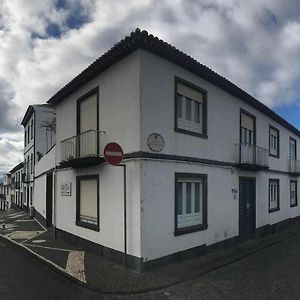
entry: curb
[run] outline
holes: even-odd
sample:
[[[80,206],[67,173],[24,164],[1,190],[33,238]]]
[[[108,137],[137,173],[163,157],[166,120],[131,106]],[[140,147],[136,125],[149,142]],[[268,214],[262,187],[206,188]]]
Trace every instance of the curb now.
[[[191,275],[184,276],[179,279],[174,281],[171,283],[166,284],[152,288],[142,288],[134,290],[116,291],[102,290],[99,288],[91,286],[86,283],[79,280],[68,273],[61,267],[49,260],[36,253],[24,245],[17,242],[11,239],[0,234],[0,238],[4,239],[12,244],[17,247],[24,250],[37,260],[45,264],[50,267],[54,271],[84,288],[93,291],[103,294],[120,295],[141,294],[146,293],[153,292],[174,286],[175,285],[192,280],[196,278],[217,270],[221,268],[239,261],[244,259],[265,249],[289,239],[293,238],[295,236],[300,234],[298,231],[273,242],[267,244],[247,253],[242,254],[238,254],[234,257],[228,261],[218,264],[206,270],[197,272]]]

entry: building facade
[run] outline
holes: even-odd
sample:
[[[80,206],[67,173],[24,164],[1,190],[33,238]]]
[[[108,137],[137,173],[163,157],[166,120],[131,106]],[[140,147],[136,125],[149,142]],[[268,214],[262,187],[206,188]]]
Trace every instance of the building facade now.
[[[12,183],[11,188],[11,192],[12,204],[15,206],[19,208],[23,208],[23,180],[24,168],[24,164],[25,163],[21,162],[10,171]]]
[[[47,101],[56,109],[56,129],[55,168],[51,172],[53,188],[51,217],[57,236],[93,249],[109,258],[122,262],[122,253],[126,251],[128,265],[141,271],[191,255],[203,253],[223,243],[228,244],[287,226],[298,220],[300,213],[298,202],[299,149],[300,135],[299,131],[257,100],[227,80],[170,45],[144,32],[138,30],[117,44]],[[117,142],[122,146],[124,153],[123,163],[126,167],[126,187],[127,205],[124,211],[124,175],[122,167],[108,165],[103,158],[103,148],[109,142]],[[127,219],[125,229],[123,219]]]
[[[55,133],[51,128],[53,122],[55,122],[55,115],[54,108],[50,105],[43,104],[39,105],[30,105],[27,110],[21,123],[24,128],[24,176],[23,174],[24,181],[23,208],[27,210],[31,207],[34,208],[33,198],[34,200],[34,187],[35,165],[47,151],[51,148],[55,141]]]

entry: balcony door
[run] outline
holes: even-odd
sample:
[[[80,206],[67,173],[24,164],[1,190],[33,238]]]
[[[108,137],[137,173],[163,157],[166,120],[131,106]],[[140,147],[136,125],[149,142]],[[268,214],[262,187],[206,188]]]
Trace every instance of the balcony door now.
[[[77,127],[78,135],[78,145],[79,157],[94,156],[98,154],[98,92],[94,90],[83,97],[78,101],[78,115],[77,113],[78,121],[78,129]]]
[[[255,121],[255,117],[248,113],[244,111],[241,111],[240,120],[240,162],[243,163],[250,164],[254,164],[255,162],[255,150],[256,138]]]

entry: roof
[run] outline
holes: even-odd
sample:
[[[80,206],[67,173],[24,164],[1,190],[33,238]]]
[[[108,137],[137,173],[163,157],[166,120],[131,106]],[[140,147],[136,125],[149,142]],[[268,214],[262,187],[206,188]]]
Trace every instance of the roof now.
[[[10,173],[13,173],[19,170],[20,169],[22,169],[24,164],[22,161],[21,163],[20,163],[17,165],[11,170],[10,169]]]
[[[35,109],[39,107],[52,107],[52,105],[50,104],[36,104],[34,105],[29,105],[22,120],[21,125],[25,126],[30,118]]]
[[[243,90],[225,78],[181,51],[169,44],[147,32],[147,31],[136,30],[116,44],[63,87],[46,102],[50,104],[57,104],[102,72],[120,60],[139,48],[146,50],[167,60],[197,75],[210,82],[253,107],[288,129],[299,137],[300,135],[300,131],[277,114],[265,105]]]

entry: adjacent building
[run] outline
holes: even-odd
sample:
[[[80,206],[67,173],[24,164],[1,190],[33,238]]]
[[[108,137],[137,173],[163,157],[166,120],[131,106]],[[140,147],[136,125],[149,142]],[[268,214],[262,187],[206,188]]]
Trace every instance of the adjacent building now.
[[[35,165],[52,146],[55,142],[55,133],[53,129],[55,126],[55,112],[53,106],[46,104],[42,104],[38,105],[30,105],[27,110],[21,123],[24,128],[24,174],[23,178],[24,183],[23,206],[26,211],[32,206],[32,215],[34,210],[34,205],[33,201],[34,197],[34,187]]]
[[[12,184],[11,185],[11,199],[12,203],[15,207],[22,208],[23,208],[23,182],[24,164],[25,163],[21,162],[10,171]]]

